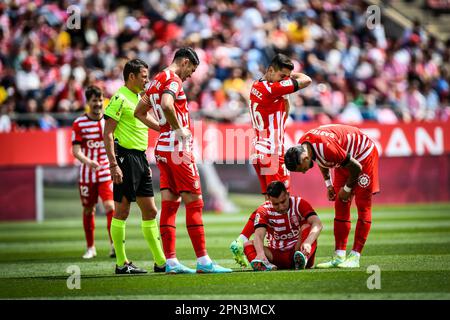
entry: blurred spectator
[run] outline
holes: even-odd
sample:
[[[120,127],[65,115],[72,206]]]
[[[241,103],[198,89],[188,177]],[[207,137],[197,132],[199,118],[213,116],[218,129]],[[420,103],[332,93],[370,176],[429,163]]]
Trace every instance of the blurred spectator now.
[[[376,121],[383,123],[394,123],[400,121],[418,121],[447,120],[449,116],[450,74],[450,40],[444,43],[427,33],[419,19],[414,19],[412,26],[396,38],[381,24],[370,30],[366,25],[366,11],[368,4],[361,0],[344,1],[332,0],[231,0],[206,1],[202,0],[130,1],[122,5],[120,1],[102,1],[84,0],[76,4],[81,10],[81,28],[68,28],[65,22],[69,16],[65,8],[74,1],[50,1],[37,0],[23,4],[13,1],[0,4],[0,104],[8,102],[8,111],[1,114],[22,113],[47,113],[42,122],[42,127],[51,128],[67,124],[73,112],[82,112],[84,104],[83,87],[93,83],[102,87],[108,98],[122,82],[121,70],[127,59],[138,57],[149,63],[151,76],[169,63],[176,48],[187,44],[195,48],[201,61],[191,80],[187,82],[191,110],[195,119],[203,117],[216,121],[237,122],[248,122],[247,101],[252,81],[259,79],[274,54],[280,52],[287,54],[295,61],[296,69],[311,76],[313,84],[292,98],[291,121],[347,122]],[[17,121],[17,126],[40,127],[39,122],[32,120]],[[57,122],[48,117],[51,113]]]

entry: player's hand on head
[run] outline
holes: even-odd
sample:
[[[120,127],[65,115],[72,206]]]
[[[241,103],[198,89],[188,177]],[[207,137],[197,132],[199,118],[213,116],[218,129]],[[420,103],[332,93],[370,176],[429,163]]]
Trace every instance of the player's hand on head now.
[[[336,197],[336,194],[333,186],[332,185],[328,187],[327,186],[327,190],[328,200],[331,201],[335,201]]]

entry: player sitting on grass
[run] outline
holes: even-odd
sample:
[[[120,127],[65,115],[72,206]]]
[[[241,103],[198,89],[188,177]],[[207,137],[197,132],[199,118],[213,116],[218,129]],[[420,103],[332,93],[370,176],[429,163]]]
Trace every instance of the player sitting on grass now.
[[[244,243],[244,252],[254,271],[269,271],[279,269],[304,269],[313,267],[317,245],[317,239],[322,229],[322,223],[314,210],[308,202],[300,197],[290,195],[282,181],[274,181],[267,186],[267,193],[269,200],[256,209],[254,224],[255,229],[254,240]],[[264,246],[264,239],[267,234],[268,246]]]

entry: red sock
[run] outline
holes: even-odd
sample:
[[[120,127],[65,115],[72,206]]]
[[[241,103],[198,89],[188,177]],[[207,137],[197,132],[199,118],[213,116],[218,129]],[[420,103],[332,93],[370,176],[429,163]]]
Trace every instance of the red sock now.
[[[176,214],[180,204],[180,202],[172,201],[162,201],[161,209],[160,222],[160,231],[163,247],[164,252],[166,259],[172,258],[176,258],[176,228],[175,224],[176,218]]]
[[[249,219],[241,232],[242,236],[243,234],[248,240],[254,232],[254,220],[256,215],[256,211],[254,211],[251,215]]]
[[[254,260],[257,255],[256,250],[253,244],[249,244],[249,245],[244,246],[244,253],[246,256],[248,261],[251,262],[253,260]]]
[[[95,215],[93,214],[83,214],[83,226],[84,228],[87,245],[88,248],[94,246],[94,239],[95,219]]]
[[[358,219],[356,227],[353,248],[354,251],[361,253],[367,239],[371,226],[371,194],[365,196],[359,197],[355,200],[358,210]]]
[[[206,245],[205,240],[204,226],[203,225],[202,218],[203,200],[199,199],[186,204],[186,224],[187,230],[193,246],[197,258],[207,255]]]
[[[337,199],[335,202],[335,211],[334,228],[335,246],[335,250],[346,250],[347,242],[349,234],[351,229],[350,212],[350,202],[345,203]]]
[[[107,223],[107,229],[110,241],[110,243],[112,243],[111,230],[110,232],[111,226],[111,222],[113,217],[115,213],[114,209],[106,213]]]

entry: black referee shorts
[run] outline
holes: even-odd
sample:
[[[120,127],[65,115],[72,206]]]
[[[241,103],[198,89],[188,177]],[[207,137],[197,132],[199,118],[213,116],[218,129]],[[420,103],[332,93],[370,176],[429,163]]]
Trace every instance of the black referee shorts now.
[[[116,158],[118,164],[123,174],[123,182],[120,184],[114,184],[113,187],[114,201],[121,202],[124,195],[130,203],[136,201],[136,197],[153,197],[154,195],[152,183],[152,174],[144,151],[127,149],[117,145]]]

